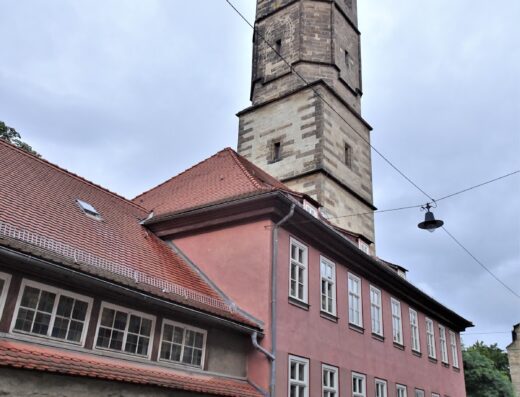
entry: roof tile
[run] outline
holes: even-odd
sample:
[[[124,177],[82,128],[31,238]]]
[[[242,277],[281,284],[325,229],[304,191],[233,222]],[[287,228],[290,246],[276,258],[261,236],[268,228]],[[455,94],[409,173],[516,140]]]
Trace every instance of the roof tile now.
[[[179,371],[167,368],[157,367],[147,364],[136,363],[103,357],[81,352],[69,351],[62,349],[31,344],[12,340],[0,339],[0,365],[72,375],[78,375],[94,378],[138,384],[159,386],[171,389],[205,393],[212,395],[235,397],[257,397],[262,395],[253,386],[245,381],[234,379]]]

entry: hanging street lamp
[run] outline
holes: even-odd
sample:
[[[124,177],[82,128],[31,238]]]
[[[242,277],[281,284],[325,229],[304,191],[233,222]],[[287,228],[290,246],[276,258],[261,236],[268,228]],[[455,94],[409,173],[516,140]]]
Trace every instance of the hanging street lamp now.
[[[422,209],[427,211],[425,215],[425,219],[424,221],[419,223],[418,226],[421,229],[427,230],[432,233],[433,232],[438,228],[442,226],[443,226],[444,222],[441,220],[436,220],[433,213],[429,210],[433,207],[428,202]]]

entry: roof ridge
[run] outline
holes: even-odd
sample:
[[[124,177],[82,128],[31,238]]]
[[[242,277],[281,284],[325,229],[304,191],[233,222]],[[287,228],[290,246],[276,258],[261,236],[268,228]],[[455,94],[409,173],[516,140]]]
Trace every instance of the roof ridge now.
[[[51,167],[64,174],[68,175],[97,189],[109,194],[114,197],[145,212],[149,212],[147,209],[132,201],[104,187],[76,174],[45,159],[36,155],[27,152],[4,140],[0,139],[0,143],[10,149],[16,151],[25,156]]]
[[[256,176],[252,175],[252,173],[247,170],[238,157],[238,155],[232,148],[228,147],[223,150],[230,153],[232,158],[242,171],[251,181],[255,187],[260,189],[264,188]],[[274,187],[270,185],[272,188]]]
[[[159,184],[149,189],[144,191],[136,196],[132,199],[130,200],[133,202],[144,195],[166,184],[172,180],[184,174],[198,166],[203,163],[217,156],[221,153],[225,151],[227,148],[225,148],[216,153],[209,157],[200,161],[197,163],[187,168],[183,171],[171,177]]]

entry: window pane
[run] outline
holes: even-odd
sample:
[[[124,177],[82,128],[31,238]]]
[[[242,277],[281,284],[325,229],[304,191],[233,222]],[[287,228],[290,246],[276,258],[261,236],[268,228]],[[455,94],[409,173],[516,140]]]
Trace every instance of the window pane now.
[[[116,313],[114,322],[113,327],[116,329],[121,330],[125,330],[127,321],[127,317],[128,317],[127,313],[125,313],[117,311]]]
[[[21,302],[21,306],[28,308],[31,308],[35,309],[37,305],[39,296],[39,290],[35,288],[29,287],[25,287]]]
[[[144,317],[141,321],[141,325],[140,334],[143,335],[150,336],[151,334],[152,321],[148,319],[144,319]]]
[[[35,312],[32,310],[21,308],[20,307],[15,325],[15,329],[21,331],[30,332],[32,327],[32,323],[34,318]]]
[[[101,321],[101,325],[104,326],[108,327],[112,327],[115,314],[115,311],[111,309],[104,308],[102,314]]]
[[[54,305],[55,297],[56,299],[56,294],[45,291],[41,291],[40,300],[39,299],[38,310],[41,311],[51,313]]]
[[[106,328],[100,327],[98,334],[97,342],[96,345],[97,347],[108,348],[110,343],[111,332],[112,331]]]
[[[171,350],[171,344],[166,342],[162,342],[161,347],[160,357],[163,359],[165,359],[170,360]]]
[[[130,318],[128,330],[128,332],[135,333],[139,333],[141,324],[141,318],[133,315],[131,315]]]
[[[111,349],[117,350],[121,350],[123,341],[124,333],[119,331],[113,330],[112,332],[111,339],[109,347]]]
[[[74,302],[75,301],[71,298],[66,296],[61,296],[59,300],[58,306],[57,310],[56,315],[64,317],[70,317],[72,310]]]
[[[128,334],[127,337],[125,347],[125,352],[132,353],[136,353],[137,348],[138,336],[134,334]]]
[[[163,339],[167,341],[172,341],[173,337],[173,328],[171,325],[165,324],[164,327],[163,335]]]
[[[51,336],[56,338],[65,339],[69,325],[69,320],[65,318],[63,318],[57,317],[55,320],[54,325]]]
[[[142,355],[146,355],[148,354],[149,338],[140,336],[138,341],[137,354]]]
[[[72,318],[76,320],[85,321],[88,305],[86,302],[76,300],[75,302],[74,309],[72,313]]]
[[[78,342],[80,341],[83,329],[83,323],[81,322],[72,320],[70,323],[69,329],[67,337],[67,340],[74,342]]]

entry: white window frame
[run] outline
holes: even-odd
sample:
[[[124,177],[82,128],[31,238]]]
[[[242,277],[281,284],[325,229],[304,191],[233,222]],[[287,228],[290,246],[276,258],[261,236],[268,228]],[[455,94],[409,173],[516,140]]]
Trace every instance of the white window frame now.
[[[304,210],[306,211],[314,217],[317,218],[319,218],[318,211],[318,209],[307,201],[305,200],[304,199],[303,206]]]
[[[333,262],[322,256],[320,256],[320,301],[321,311],[335,316],[337,312],[336,303],[336,264]],[[332,279],[324,276],[322,272],[322,265],[331,267],[332,271]],[[328,310],[328,307],[323,307],[323,297],[330,298],[332,302],[332,306],[331,310]],[[326,291],[323,290],[323,283],[332,284],[331,292],[332,296],[329,297]]]
[[[440,397],[440,394],[432,392],[431,395],[431,397]]]
[[[87,296],[75,293],[65,289],[60,288],[27,279],[23,279],[21,283],[19,292],[10,328],[10,333],[17,334],[26,335],[32,338],[42,338],[62,343],[84,346],[85,341],[90,321],[91,312],[93,304],[93,299]],[[35,333],[19,330],[15,330],[15,326],[17,320],[22,298],[26,287],[30,287],[34,288],[55,294],[56,296],[53,306],[47,335],[35,334]],[[85,316],[85,320],[83,323],[83,328],[79,342],[70,341],[66,339],[59,338],[50,336],[54,327],[59,299],[62,295],[87,303],[87,310]]]
[[[326,364],[322,364],[322,397],[331,397],[329,396],[339,397],[339,371],[337,367],[331,366]],[[327,387],[324,383],[325,379],[325,372],[334,373],[334,386],[328,385]]]
[[[449,364],[448,354],[447,345],[446,331],[445,327],[439,324],[439,338],[440,342],[441,358],[441,362],[447,364]]]
[[[93,342],[93,346],[95,350],[105,351],[117,354],[128,356],[144,358],[150,359],[152,348],[154,341],[156,317],[152,315],[107,302],[103,301],[100,307],[94,340]],[[103,310],[105,308],[127,313],[128,316],[122,342],[122,349],[118,350],[107,348],[97,346],[98,335],[100,328]],[[128,334],[129,320],[131,315],[133,315],[150,320],[152,322],[149,342],[148,347],[147,355],[141,355],[123,351],[126,344]]]
[[[405,385],[400,384],[396,384],[396,397],[407,397],[407,386]]]
[[[288,372],[287,376],[288,382],[288,396],[290,396],[291,385],[303,386],[305,387],[304,392],[304,396],[298,396],[301,397],[309,397],[309,359],[303,358],[298,356],[290,355],[288,357]],[[296,379],[295,380],[291,379],[291,363],[295,362],[304,365],[304,380],[300,381]]]
[[[3,289],[0,295],[0,320],[2,317],[3,311],[6,300],[11,279],[11,275],[3,272],[0,272],[0,279],[4,281],[4,284]]]
[[[366,375],[354,372],[352,372],[352,397],[366,397]],[[354,391],[355,383],[355,379],[360,380],[361,380],[361,391],[355,390]]]
[[[308,303],[308,247],[302,243],[295,239],[291,237],[290,239],[289,256],[289,296],[294,299],[301,302]],[[303,283],[303,297],[298,297],[298,288],[296,288],[296,295],[291,295],[291,281],[292,283],[291,275],[293,264],[304,269],[302,285]],[[292,246],[294,245],[298,248],[303,250],[303,263],[292,259]]]
[[[435,330],[433,320],[429,319],[431,318],[426,318],[426,325],[427,343],[428,357],[434,359],[436,359],[436,353],[435,334]]]
[[[368,255],[370,255],[370,251],[369,244],[368,244],[364,241],[360,239],[358,239],[358,245],[359,249]]]
[[[384,380],[375,378],[375,397],[387,397],[388,395],[387,382]],[[382,393],[378,393],[381,391],[382,391]]]
[[[384,333],[382,313],[382,294],[381,290],[371,285],[370,288],[370,303],[371,311],[370,309],[371,317],[371,332],[382,337]]]
[[[453,367],[458,368],[459,368],[458,350],[456,334],[452,331],[450,329],[449,333],[450,339],[450,347],[452,354],[452,363]]]
[[[425,391],[421,389],[416,388],[415,391],[415,397],[425,397]]]
[[[163,320],[161,327],[161,332],[159,346],[158,360],[162,362],[178,365],[187,366],[194,368],[204,368],[206,351],[207,331],[203,329],[195,327],[182,323],[166,319]],[[161,358],[163,338],[165,325],[169,325],[180,328],[184,328],[183,336],[183,340],[181,350],[181,361],[175,361]],[[201,365],[194,365],[183,363],[182,360],[184,354],[186,334],[186,330],[194,331],[203,335],[203,341],[201,361]]]
[[[411,341],[411,349],[414,351],[419,352],[421,351],[420,346],[419,322],[418,314],[418,312],[410,308],[409,311],[410,319]]]
[[[391,298],[391,306],[392,322],[392,326],[393,342],[403,346],[403,337],[402,316],[402,312],[401,305],[400,301],[394,298]],[[397,308],[397,311],[393,310]]]
[[[349,319],[349,323],[359,327],[363,327],[363,320],[362,287],[362,283],[361,278],[351,273],[348,273],[348,303],[349,313],[348,315]],[[358,292],[352,291],[351,284],[356,284],[358,287]],[[354,316],[356,312],[358,315],[358,320],[356,323]],[[356,300],[357,302],[357,307],[354,307]]]

